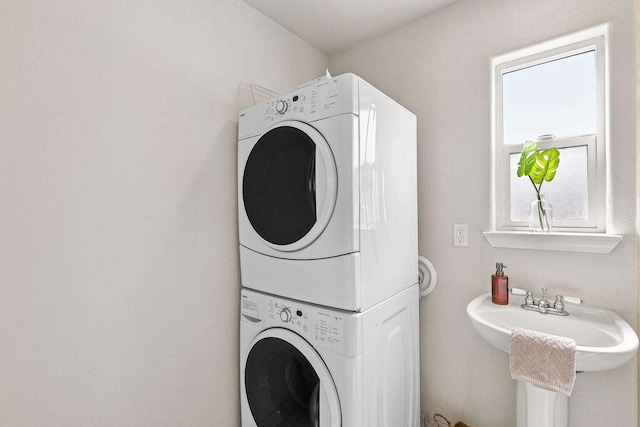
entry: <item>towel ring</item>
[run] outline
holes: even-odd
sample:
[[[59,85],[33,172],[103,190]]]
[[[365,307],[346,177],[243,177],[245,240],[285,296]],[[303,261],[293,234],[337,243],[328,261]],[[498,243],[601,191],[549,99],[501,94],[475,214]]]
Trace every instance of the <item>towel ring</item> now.
[[[437,274],[436,270],[434,266],[426,257],[419,255],[418,258],[418,266],[419,274],[418,274],[420,293],[421,297],[429,295],[434,289],[437,283]]]

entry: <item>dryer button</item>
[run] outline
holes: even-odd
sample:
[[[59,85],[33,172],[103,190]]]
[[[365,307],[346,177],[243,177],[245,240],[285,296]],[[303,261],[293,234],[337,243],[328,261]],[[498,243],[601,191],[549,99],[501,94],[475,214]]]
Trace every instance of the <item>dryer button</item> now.
[[[278,100],[276,103],[276,111],[280,114],[284,114],[287,110],[288,106],[287,102],[282,100]]]

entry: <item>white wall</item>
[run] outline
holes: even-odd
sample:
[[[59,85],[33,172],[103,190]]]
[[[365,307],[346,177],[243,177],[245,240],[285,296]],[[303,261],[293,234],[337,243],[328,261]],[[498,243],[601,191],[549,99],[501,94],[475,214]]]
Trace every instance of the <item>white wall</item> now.
[[[0,5],[0,321],[0,426],[239,426],[238,321],[239,289],[236,206],[236,155],[237,113],[249,100],[247,84],[252,82],[280,92],[323,74],[328,58],[238,0],[99,1],[91,0],[57,2],[1,0]]]
[[[636,63],[637,72],[636,89],[636,140],[638,141],[636,147],[640,147],[640,0],[636,0],[636,56],[637,54]],[[638,255],[640,258],[640,240],[638,237],[640,234],[640,212],[636,211],[636,241],[638,249]],[[640,173],[636,172],[636,201],[637,211],[640,207]],[[640,168],[640,150],[636,150],[636,162],[637,168]],[[638,292],[638,321],[640,326],[640,292]],[[640,386],[640,358],[638,358],[639,369],[638,370],[638,383]],[[638,266],[638,279],[640,282],[640,266]],[[638,403],[639,409],[640,411],[640,392],[639,390]]]
[[[464,308],[473,297],[490,290],[490,278],[497,260],[506,263],[512,286],[535,289],[547,286],[551,292],[579,296],[596,305],[612,308],[634,326],[637,321],[636,197],[635,70],[636,62],[635,5],[633,0],[484,0],[461,0],[422,19],[330,57],[330,71],[335,75],[345,72],[357,73],[413,111],[418,116],[419,252],[431,259],[438,271],[438,288],[421,303],[422,410],[429,413],[439,412],[477,427],[512,426],[515,422],[515,382],[510,379],[507,355],[486,343],[472,329]],[[480,233],[489,229],[490,165],[490,57],[604,22],[611,22],[611,172],[612,232],[624,234],[624,241],[609,255],[498,249],[492,248]],[[637,426],[637,365],[635,361],[610,372],[579,374],[570,404],[570,425],[575,427],[608,425]],[[469,223],[470,248],[452,247],[452,224]]]

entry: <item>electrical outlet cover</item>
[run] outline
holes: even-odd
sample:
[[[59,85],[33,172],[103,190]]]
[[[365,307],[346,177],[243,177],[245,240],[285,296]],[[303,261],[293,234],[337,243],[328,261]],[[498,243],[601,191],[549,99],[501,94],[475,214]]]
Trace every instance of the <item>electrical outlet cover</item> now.
[[[454,246],[463,247],[469,247],[468,238],[468,224],[454,224],[453,229],[453,242]]]

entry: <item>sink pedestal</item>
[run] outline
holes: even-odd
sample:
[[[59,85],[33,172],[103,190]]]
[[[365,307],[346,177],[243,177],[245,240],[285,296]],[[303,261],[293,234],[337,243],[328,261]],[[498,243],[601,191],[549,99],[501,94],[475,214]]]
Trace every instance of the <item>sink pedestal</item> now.
[[[539,388],[528,382],[517,380],[516,411],[517,427],[537,427],[541,426],[550,427],[568,427],[568,397],[563,394]]]

